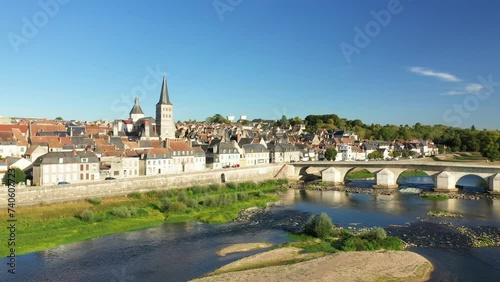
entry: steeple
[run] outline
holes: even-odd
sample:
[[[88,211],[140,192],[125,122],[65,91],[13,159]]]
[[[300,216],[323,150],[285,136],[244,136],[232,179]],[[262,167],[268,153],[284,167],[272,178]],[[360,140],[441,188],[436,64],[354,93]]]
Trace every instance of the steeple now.
[[[130,115],[135,114],[139,114],[144,115],[144,111],[143,113],[141,106],[140,108],[139,99],[137,96],[135,99],[135,103],[133,107],[130,112]]]
[[[172,103],[170,102],[167,85],[166,78],[166,74],[164,74],[162,86],[161,90],[160,97],[159,101],[157,105],[163,104],[164,105],[172,105]]]

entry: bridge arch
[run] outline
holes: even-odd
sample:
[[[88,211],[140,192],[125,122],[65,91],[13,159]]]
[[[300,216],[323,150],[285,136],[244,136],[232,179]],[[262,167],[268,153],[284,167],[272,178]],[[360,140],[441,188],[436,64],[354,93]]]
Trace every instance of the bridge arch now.
[[[489,177],[483,177],[476,174],[466,174],[455,180],[457,180],[455,186],[457,188],[460,190],[470,191],[477,192],[483,192],[488,189],[488,187]]]
[[[421,188],[427,189],[431,189],[435,187],[435,181],[432,175],[436,174],[430,171],[426,172],[421,170],[413,169],[406,169],[400,173],[397,177],[396,183],[401,187],[413,187],[417,185]]]

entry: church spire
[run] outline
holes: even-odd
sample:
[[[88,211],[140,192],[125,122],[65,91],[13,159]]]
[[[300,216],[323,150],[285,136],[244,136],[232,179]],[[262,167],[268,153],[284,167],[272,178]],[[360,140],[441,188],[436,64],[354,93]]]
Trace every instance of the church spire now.
[[[166,78],[166,74],[164,74],[162,86],[161,90],[160,97],[158,104],[162,104],[171,105],[173,104],[170,102],[167,85]]]

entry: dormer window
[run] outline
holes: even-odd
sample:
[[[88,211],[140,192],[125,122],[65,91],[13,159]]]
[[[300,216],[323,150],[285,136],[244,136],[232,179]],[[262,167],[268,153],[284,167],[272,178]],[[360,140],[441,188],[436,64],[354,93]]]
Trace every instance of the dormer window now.
[[[81,161],[83,163],[87,163],[88,162],[88,158],[82,158]]]
[[[58,161],[59,164],[62,164],[63,162],[63,158],[59,158]]]

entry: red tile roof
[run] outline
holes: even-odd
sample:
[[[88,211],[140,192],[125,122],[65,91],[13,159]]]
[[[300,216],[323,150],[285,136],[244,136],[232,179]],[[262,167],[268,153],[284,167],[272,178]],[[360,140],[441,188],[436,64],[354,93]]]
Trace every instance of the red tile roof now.
[[[186,143],[187,142],[181,141],[170,141],[170,148],[168,148],[172,150],[173,151],[191,151],[194,149]]]

